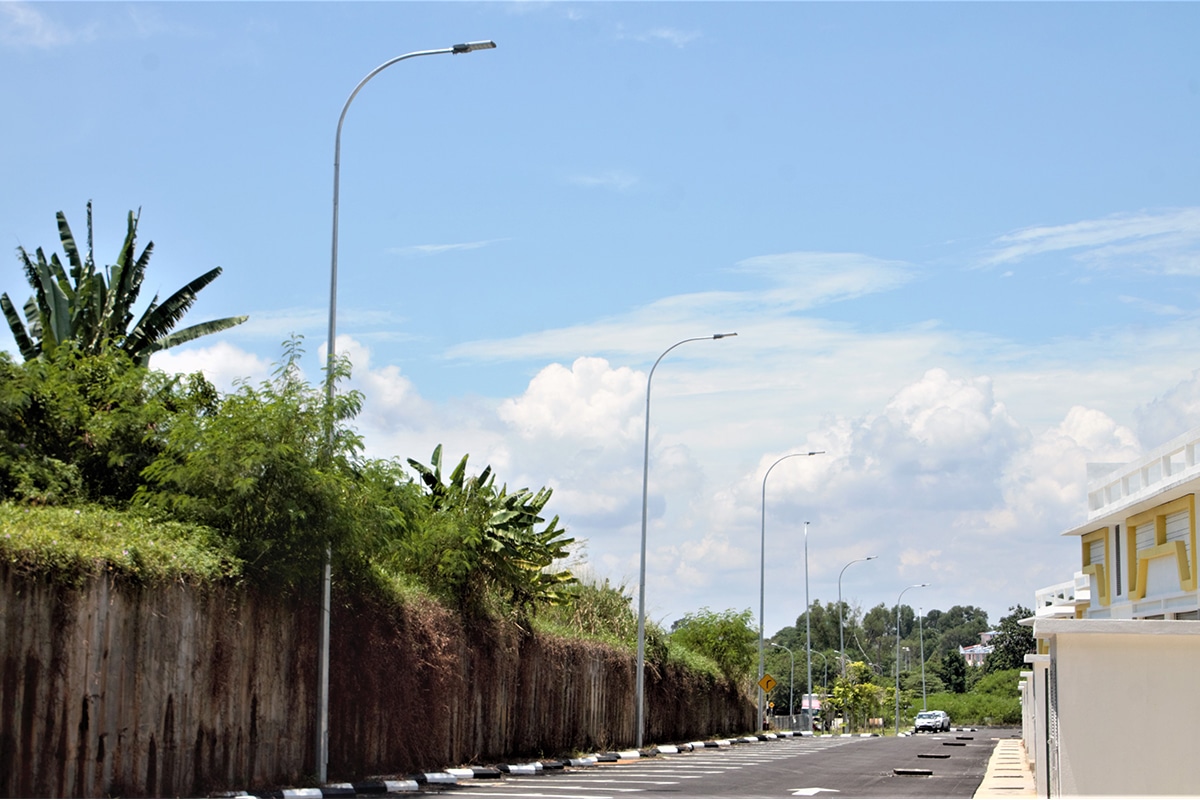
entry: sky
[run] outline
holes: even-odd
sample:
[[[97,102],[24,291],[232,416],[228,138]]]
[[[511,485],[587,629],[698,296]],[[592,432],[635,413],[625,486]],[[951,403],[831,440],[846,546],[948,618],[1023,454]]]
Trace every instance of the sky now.
[[[1078,541],[1059,534],[1086,519],[1086,463],[1127,461],[1200,423],[1200,47],[1200,5],[1188,3],[756,3],[746,2],[0,3],[0,179],[0,248],[60,251],[54,213],[63,211],[79,237],[93,200],[98,261],[115,259],[130,210],[140,209],[140,241],[156,244],[143,295],[170,292],[218,264],[225,273],[202,292],[186,323],[248,313],[246,325],[155,356],[151,366],[176,373],[202,370],[223,390],[267,378],[289,335],[304,336],[306,375],[319,382],[328,326],[335,132],[344,103],[362,78],[394,56],[490,38],[497,49],[408,59],[379,72],[354,98],[342,128],[336,349],[350,357],[366,405],[356,423],[371,456],[426,461],[440,442],[450,463],[469,453],[472,473],[490,464],[509,487],[553,488],[549,509],[580,542],[581,573],[638,588],[647,377],[656,359],[680,340],[736,331],[738,336],[681,344],[657,364],[651,385],[646,615],[664,625],[697,610],[760,609],[767,635],[795,622],[807,595],[815,602],[842,598],[863,609],[902,602],[922,610],[980,605],[994,621],[1079,569]],[[15,258],[0,273],[0,287],[20,306],[30,293]],[[0,348],[17,351],[6,329]]]

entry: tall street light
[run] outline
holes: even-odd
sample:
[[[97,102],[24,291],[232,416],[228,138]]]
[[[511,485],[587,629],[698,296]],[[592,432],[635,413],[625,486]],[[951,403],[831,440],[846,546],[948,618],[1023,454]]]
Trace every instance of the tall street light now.
[[[925,663],[923,645],[923,609],[918,608],[918,618],[920,642],[920,657],[921,663],[922,685],[923,711],[927,711],[927,701],[925,671]]]
[[[765,602],[765,515],[766,489],[767,479],[774,468],[783,461],[795,457],[805,457],[824,453],[824,451],[811,451],[800,453],[792,453],[779,458],[769,466],[763,477],[762,488],[760,544],[760,602],[759,625],[759,648],[758,681],[761,682],[764,676],[764,624]],[[761,718],[763,709],[764,695],[763,688],[758,686],[758,711]],[[806,565],[806,620],[807,618],[807,523],[806,521],[805,547]]]
[[[827,692],[828,689],[828,659],[822,651],[817,651],[809,655],[815,654],[822,658],[824,670],[824,678],[823,685]]]
[[[645,650],[645,589],[648,503],[648,472],[650,417],[650,403],[652,379],[657,366],[667,354],[677,347],[688,342],[707,340],[715,340],[737,336],[736,332],[714,334],[710,336],[688,338],[680,341],[665,350],[656,360],[649,373],[647,381],[645,425],[640,557],[638,633],[635,700],[636,706],[636,747],[641,748],[643,743],[644,729],[644,672]]]
[[[902,590],[897,600],[896,613],[896,656],[895,679],[895,731],[897,736],[899,732],[900,689],[899,680],[900,667],[899,663],[900,643],[900,604],[904,593],[911,589],[928,587],[929,583],[924,583],[909,586]]]
[[[375,68],[360,81],[346,100],[338,120],[335,137],[330,292],[327,347],[326,384],[326,457],[332,457],[334,441],[334,378],[336,323],[340,165],[340,148],[343,123],[351,103],[362,88],[377,74],[396,63],[415,57],[443,54],[461,54],[497,47],[493,41],[476,41],[438,49],[412,52],[392,58]],[[319,658],[315,758],[316,772],[319,782],[324,783],[327,778],[328,746],[328,716],[329,652],[331,592],[331,546],[328,542],[322,580],[322,598],[320,612]]]
[[[876,555],[854,560],[845,565],[839,574],[838,585],[839,639],[839,653],[841,664],[841,677],[845,679],[845,667],[846,658],[844,650],[844,629],[842,605],[842,597],[841,586],[842,576],[848,567],[856,563],[872,560],[878,557]]]
[[[783,649],[788,652],[791,659],[791,667],[789,689],[789,717],[794,716],[794,656],[793,652],[790,648],[773,642],[771,646]]]
[[[819,655],[822,659],[824,668],[824,679],[823,686],[827,694],[828,690],[828,659],[823,652],[817,651],[815,653],[809,652],[809,658],[813,654]],[[811,685],[810,688],[810,721],[812,717],[811,700]],[[809,730],[812,730],[811,725]]]

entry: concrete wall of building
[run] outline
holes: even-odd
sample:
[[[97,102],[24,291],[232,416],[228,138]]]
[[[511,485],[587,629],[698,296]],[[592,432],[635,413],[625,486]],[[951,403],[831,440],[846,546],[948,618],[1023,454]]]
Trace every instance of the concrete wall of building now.
[[[1049,745],[1057,749],[1057,775],[1050,774],[1051,791],[1062,796],[1138,795],[1194,795],[1200,785],[1200,760],[1195,757],[1195,735],[1200,714],[1200,692],[1196,692],[1196,665],[1200,663],[1200,622],[1128,620],[1059,620],[1036,621],[1034,628],[1038,639],[1051,639],[1052,671],[1058,711],[1058,737]]]
[[[313,774],[317,615],[312,592],[284,598],[248,587],[169,584],[150,588],[116,584],[106,576],[74,590],[21,576],[0,564],[0,797],[202,796],[215,791],[295,785]],[[454,764],[633,745],[634,727],[634,655],[608,646],[525,634],[510,627],[471,625],[431,604],[395,609],[335,595],[331,626],[329,778],[339,780],[441,769]],[[755,711],[746,693],[724,681],[650,665],[646,682],[647,742],[677,741],[755,728]]]

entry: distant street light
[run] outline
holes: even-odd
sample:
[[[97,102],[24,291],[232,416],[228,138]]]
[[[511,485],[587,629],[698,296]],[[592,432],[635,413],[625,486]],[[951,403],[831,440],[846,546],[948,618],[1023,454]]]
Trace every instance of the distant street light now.
[[[763,477],[761,510],[762,518],[760,533],[760,591],[758,679],[760,683],[764,676],[764,624],[765,602],[765,515],[766,487],[767,479],[774,468],[783,461],[794,457],[811,456],[823,453],[825,451],[808,451],[810,452],[788,454],[778,459],[768,467]],[[763,689],[759,685],[758,696],[758,713],[762,716],[764,697]],[[806,620],[807,613],[807,521],[805,525],[806,587]]]
[[[772,646],[786,650],[791,658],[791,667],[789,689],[789,716],[794,716],[794,655],[791,649],[779,644],[772,643]]]
[[[346,100],[338,120],[335,137],[330,292],[327,349],[326,402],[327,406],[326,435],[327,456],[332,454],[334,431],[333,421],[337,286],[340,166],[340,148],[343,123],[350,105],[360,90],[377,74],[396,63],[415,57],[443,54],[461,54],[497,47],[493,41],[475,41],[439,49],[412,52],[392,58],[368,73],[357,85]],[[318,781],[324,783],[327,778],[328,746],[328,699],[332,548],[327,544],[322,581],[322,594],[319,637],[315,763]]]
[[[873,560],[878,556],[870,556],[863,558],[854,560],[845,565],[839,574],[838,585],[838,603],[839,625],[839,653],[841,664],[841,676],[844,680],[845,674],[846,660],[844,642],[844,627],[842,605],[842,597],[841,586],[842,576],[848,567],[856,563]]]
[[[811,653],[819,656],[822,658],[824,669],[824,677],[823,686],[826,692],[828,691],[828,660],[824,653],[819,651]]]
[[[927,710],[926,679],[925,681],[925,663],[923,645],[923,609],[919,608],[918,613],[918,618],[920,642],[920,654],[922,682],[923,711]]]
[[[897,600],[896,613],[896,637],[897,645],[896,650],[895,695],[895,731],[898,736],[899,733],[900,687],[899,681],[900,667],[899,655],[900,653],[900,603],[904,593],[911,589],[928,587],[929,583],[923,583],[909,586],[902,590]]]
[[[814,652],[810,652],[810,658],[813,654],[818,655],[822,658],[824,669],[823,695],[828,693],[828,657],[822,652],[816,651]],[[811,718],[811,684],[809,688],[810,694],[810,720]],[[823,711],[824,704],[822,700],[822,709]]]
[[[651,384],[654,372],[663,358],[675,348],[685,343],[710,339],[715,340],[737,336],[736,332],[715,334],[703,337],[694,337],[682,340],[667,348],[656,360],[649,373],[647,381],[646,400],[641,530],[638,631],[635,699],[636,707],[636,745],[639,749],[643,745],[644,727],[644,672],[645,650],[645,591],[648,501],[648,470],[649,448]]]

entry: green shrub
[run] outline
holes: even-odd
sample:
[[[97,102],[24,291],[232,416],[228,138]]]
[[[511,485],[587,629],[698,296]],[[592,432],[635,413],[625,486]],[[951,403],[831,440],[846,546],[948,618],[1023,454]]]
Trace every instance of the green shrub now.
[[[1022,720],[1022,712],[1019,698],[1004,697],[993,694],[971,693],[962,694],[942,693],[928,695],[927,708],[947,711],[954,725],[1009,725],[1020,724]]]

